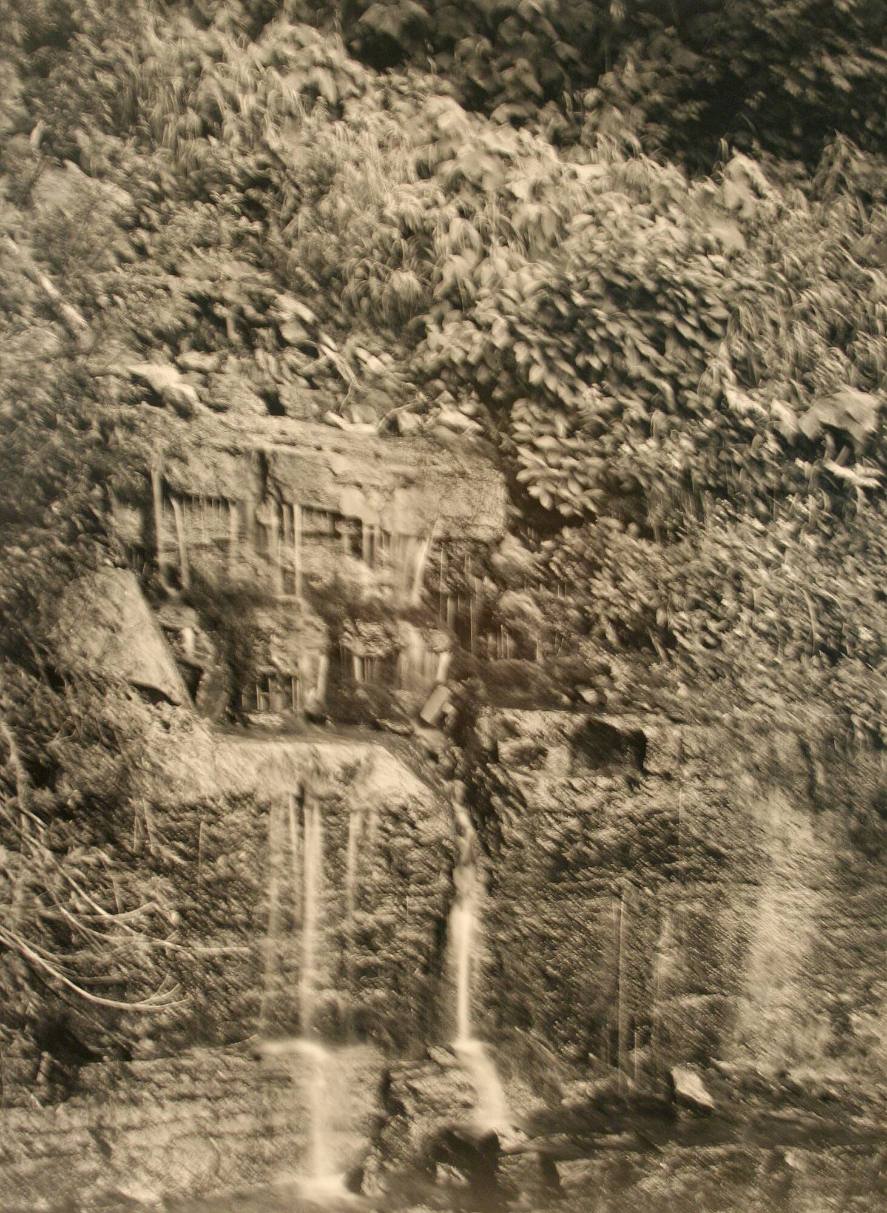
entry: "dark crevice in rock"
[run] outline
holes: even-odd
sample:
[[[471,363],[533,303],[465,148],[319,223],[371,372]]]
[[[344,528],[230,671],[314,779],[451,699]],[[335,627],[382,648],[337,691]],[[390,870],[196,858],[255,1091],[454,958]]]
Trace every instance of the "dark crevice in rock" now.
[[[571,746],[572,757],[576,765],[598,771],[644,771],[647,743],[644,733],[639,730],[618,728],[602,720],[590,719],[573,735]]]

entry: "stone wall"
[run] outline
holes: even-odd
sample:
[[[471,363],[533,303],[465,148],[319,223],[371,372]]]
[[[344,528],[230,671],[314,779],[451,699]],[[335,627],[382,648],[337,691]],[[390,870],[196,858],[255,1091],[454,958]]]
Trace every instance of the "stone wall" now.
[[[156,435],[152,485],[146,476],[143,492],[116,503],[117,526],[123,541],[153,557],[168,576],[186,583],[196,567],[220,575],[258,577],[271,594],[297,595],[310,584],[321,585],[337,574],[410,602],[431,544],[454,540],[488,545],[504,534],[506,499],[504,480],[492,463],[468,446],[454,450],[425,439],[394,439],[342,432],[329,426],[271,418],[257,419],[246,426],[232,418],[209,417],[186,424],[167,418]]]

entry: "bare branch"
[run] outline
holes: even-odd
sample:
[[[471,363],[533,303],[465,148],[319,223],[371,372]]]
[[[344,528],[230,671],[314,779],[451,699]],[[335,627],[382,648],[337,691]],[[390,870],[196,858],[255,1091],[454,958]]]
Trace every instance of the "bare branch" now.
[[[186,999],[168,999],[162,1002],[153,1001],[159,993],[137,1002],[129,1002],[105,998],[92,994],[68,978],[54,965],[45,959],[26,941],[16,933],[0,927],[0,941],[19,953],[30,962],[48,973],[54,978],[86,1001],[94,1004],[121,1010],[145,1013],[165,1011],[184,1004]],[[173,987],[174,992],[179,987]]]

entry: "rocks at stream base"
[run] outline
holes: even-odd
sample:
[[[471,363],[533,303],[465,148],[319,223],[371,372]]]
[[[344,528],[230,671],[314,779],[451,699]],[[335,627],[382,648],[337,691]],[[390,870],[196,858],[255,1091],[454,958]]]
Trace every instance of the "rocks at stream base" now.
[[[382,1102],[387,1118],[380,1127],[365,1169],[364,1193],[376,1197],[415,1186],[417,1194],[436,1178],[451,1178],[468,1185],[487,1208],[495,1205],[500,1144],[496,1133],[478,1129],[471,1121],[477,1096],[470,1078],[451,1051],[435,1046],[424,1061],[391,1065],[382,1086]]]
[[[56,637],[63,655],[70,663],[91,673],[122,680],[140,689],[178,705],[188,702],[188,693],[170,648],[142,593],[136,576],[126,569],[109,568],[77,578],[64,592],[59,606]]]

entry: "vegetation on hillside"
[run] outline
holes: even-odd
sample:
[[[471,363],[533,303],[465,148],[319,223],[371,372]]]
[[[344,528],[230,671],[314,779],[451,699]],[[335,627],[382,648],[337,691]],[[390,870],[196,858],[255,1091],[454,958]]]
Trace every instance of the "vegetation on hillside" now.
[[[333,7],[251,0],[204,3],[5,0],[6,57],[0,66],[0,324],[3,342],[2,524],[3,808],[0,890],[5,946],[30,973],[62,986],[113,977],[118,936],[108,883],[137,870],[121,838],[133,827],[132,754],[141,748],[147,710],[123,689],[89,686],[69,675],[52,643],[50,608],[72,575],[122,558],[104,527],[108,493],[123,492],[137,459],[139,409],[216,407],[320,418],[330,409],[393,429],[481,443],[495,452],[510,478],[523,548],[491,569],[501,617],[534,633],[544,662],[583,653],[605,696],[647,697],[674,713],[735,708],[768,721],[828,719],[833,744],[883,747],[885,560],[883,405],[887,335],[883,10],[877,0],[787,0],[766,6],[626,3],[349,3],[336,30]]]

